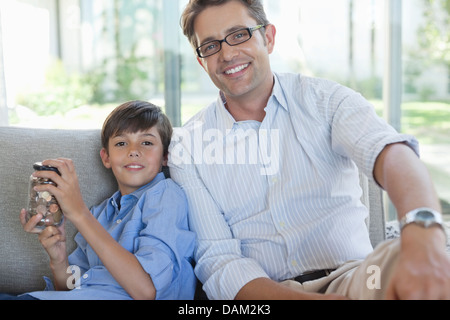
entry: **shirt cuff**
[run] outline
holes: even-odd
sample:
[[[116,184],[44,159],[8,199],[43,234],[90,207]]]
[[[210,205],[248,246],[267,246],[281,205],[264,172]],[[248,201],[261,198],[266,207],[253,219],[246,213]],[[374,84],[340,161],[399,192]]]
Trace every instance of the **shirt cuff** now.
[[[46,286],[44,290],[45,291],[55,291],[55,289],[51,279],[47,277],[44,276],[43,278],[46,284]]]
[[[229,262],[223,270],[219,271],[204,283],[203,290],[207,293],[209,299],[214,300],[234,300],[238,293],[245,285],[254,280],[260,278],[270,278],[267,274],[257,262],[251,259],[243,258],[233,262]]]
[[[367,164],[367,167],[363,170],[367,177],[372,177],[375,182],[376,180],[373,174],[374,170],[376,161],[382,152],[388,145],[398,143],[406,143],[416,154],[420,158],[419,142],[417,140],[414,136],[405,134],[397,134],[395,137],[389,136],[384,139],[382,139],[378,142],[374,148],[371,156],[369,156],[369,160]]]

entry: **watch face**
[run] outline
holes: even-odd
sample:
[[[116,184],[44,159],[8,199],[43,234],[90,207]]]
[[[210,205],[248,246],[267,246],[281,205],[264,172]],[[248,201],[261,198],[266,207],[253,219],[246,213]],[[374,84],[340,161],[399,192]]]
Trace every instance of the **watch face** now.
[[[442,218],[440,213],[431,209],[425,208],[419,208],[421,209],[414,210],[408,213],[401,219],[400,224],[401,230],[408,224],[414,223],[423,227],[426,228],[432,227],[437,225],[442,227]]]
[[[416,213],[416,218],[421,220],[422,221],[435,221],[435,215],[432,213],[428,211],[420,211]]]

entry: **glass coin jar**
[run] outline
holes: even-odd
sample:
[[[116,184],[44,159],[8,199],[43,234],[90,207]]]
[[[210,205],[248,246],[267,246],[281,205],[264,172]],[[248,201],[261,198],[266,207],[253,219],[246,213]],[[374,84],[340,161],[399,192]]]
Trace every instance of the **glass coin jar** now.
[[[35,187],[41,185],[57,185],[52,180],[44,178],[37,178],[32,175],[30,176],[29,185],[28,210],[28,218],[40,213],[43,217],[37,225],[38,228],[45,228],[49,226],[59,226],[63,220],[63,214],[59,205],[55,197],[47,191],[42,192],[38,192],[34,190]],[[33,165],[34,171],[52,171],[60,174],[57,168],[42,165],[42,163],[38,162]]]

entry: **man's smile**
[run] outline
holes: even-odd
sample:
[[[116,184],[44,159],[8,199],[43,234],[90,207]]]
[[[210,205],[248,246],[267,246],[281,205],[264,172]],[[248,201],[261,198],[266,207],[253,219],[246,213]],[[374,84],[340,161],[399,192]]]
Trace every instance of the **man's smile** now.
[[[229,69],[224,72],[227,75],[232,75],[242,71],[248,68],[250,64],[248,63],[246,64],[245,64],[232,68]]]

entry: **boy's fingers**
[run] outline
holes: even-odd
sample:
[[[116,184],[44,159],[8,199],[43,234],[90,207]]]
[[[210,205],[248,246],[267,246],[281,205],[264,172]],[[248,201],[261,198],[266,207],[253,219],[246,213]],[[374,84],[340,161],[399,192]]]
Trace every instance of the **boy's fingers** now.
[[[56,227],[48,227],[42,231],[39,236],[39,240],[45,248],[46,247],[50,247],[57,243],[61,241],[65,241],[65,238],[61,233]]]
[[[24,230],[29,233],[39,234],[43,231],[40,229],[36,228],[37,224],[39,223],[42,218],[42,215],[40,214],[33,216],[27,221],[26,222],[26,218],[27,212],[24,210],[22,210],[20,216],[20,220],[22,224]]]

